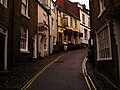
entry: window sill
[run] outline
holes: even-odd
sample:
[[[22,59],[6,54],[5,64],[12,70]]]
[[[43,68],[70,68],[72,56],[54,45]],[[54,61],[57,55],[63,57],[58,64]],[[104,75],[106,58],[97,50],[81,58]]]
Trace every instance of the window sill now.
[[[21,13],[22,15],[28,19],[30,19],[30,17],[26,15]]]
[[[97,59],[97,61],[108,61],[113,59],[111,58],[99,58],[101,59]]]
[[[20,50],[21,53],[30,53],[30,51],[24,50]]]
[[[103,13],[104,13],[106,9],[104,7],[104,10],[100,12],[100,15],[99,13],[98,18],[100,18]]]

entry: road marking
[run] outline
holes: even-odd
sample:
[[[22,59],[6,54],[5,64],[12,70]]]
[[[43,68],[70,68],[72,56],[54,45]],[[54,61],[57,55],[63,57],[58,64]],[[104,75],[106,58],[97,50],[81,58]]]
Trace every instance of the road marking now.
[[[97,90],[91,78],[88,74],[86,68],[86,64],[87,58],[85,57],[82,64],[82,71],[85,79],[88,86],[89,90],[92,90],[92,89],[89,82],[91,82],[92,86],[93,86],[94,90]],[[88,81],[88,80],[89,78],[89,81]],[[87,77],[88,77],[88,78],[87,78]]]
[[[48,68],[54,63],[59,60],[62,56],[64,56],[64,54],[59,56],[53,61],[48,64],[43,68],[34,76],[20,89],[22,90],[26,90],[38,77]]]

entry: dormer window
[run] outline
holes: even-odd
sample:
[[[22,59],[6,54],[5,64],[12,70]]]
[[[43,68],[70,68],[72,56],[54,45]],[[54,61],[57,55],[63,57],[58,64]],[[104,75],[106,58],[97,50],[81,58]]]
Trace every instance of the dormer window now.
[[[99,9],[100,13],[98,17],[102,16],[101,15],[105,9],[105,1],[103,0],[99,0]]]
[[[0,0],[0,2],[3,6],[7,8],[7,0]]]
[[[21,14],[27,17],[28,17],[28,0],[22,0],[21,9]]]

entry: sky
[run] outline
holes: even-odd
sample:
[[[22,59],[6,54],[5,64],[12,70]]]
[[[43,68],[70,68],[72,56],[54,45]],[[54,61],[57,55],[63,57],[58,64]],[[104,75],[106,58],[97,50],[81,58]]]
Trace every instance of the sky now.
[[[85,4],[87,9],[89,9],[89,0],[71,0],[69,1],[75,2],[79,2],[81,4]]]
[[[85,4],[87,9],[89,9],[89,0],[69,0],[72,2],[79,2],[81,4]],[[55,1],[57,0],[53,0]]]

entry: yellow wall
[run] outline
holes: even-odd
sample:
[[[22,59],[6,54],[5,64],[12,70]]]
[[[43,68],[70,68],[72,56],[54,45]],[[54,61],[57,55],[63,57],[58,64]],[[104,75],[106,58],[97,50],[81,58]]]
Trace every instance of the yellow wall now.
[[[63,17],[63,12],[61,10],[61,15],[58,10],[58,32],[61,32],[62,34],[62,43],[64,43],[64,32],[63,31],[67,29],[70,29],[74,31],[80,32],[80,20],[76,19],[77,21],[77,28],[75,28],[75,18],[67,14],[66,13],[66,17],[68,17],[68,27],[62,28],[64,27],[59,27],[63,25],[62,24],[61,20]],[[76,40],[74,37],[74,35],[72,35],[71,38],[72,38],[71,42],[75,44],[75,40]],[[77,44],[80,44],[80,40],[79,36],[76,37],[77,39]],[[71,28],[70,22],[70,18],[72,18],[72,26]],[[66,40],[68,44],[68,35],[67,37],[67,40]],[[61,31],[61,29],[62,29],[62,30]]]

